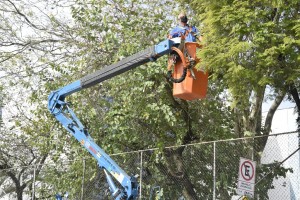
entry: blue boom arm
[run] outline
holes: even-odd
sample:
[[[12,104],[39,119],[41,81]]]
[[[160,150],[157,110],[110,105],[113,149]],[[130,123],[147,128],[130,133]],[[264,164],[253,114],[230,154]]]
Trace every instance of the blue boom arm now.
[[[110,188],[111,193],[114,199],[119,200],[130,200],[137,199],[139,187],[137,180],[134,176],[130,176],[121,168],[95,143],[86,129],[65,100],[67,96],[118,75],[150,61],[154,61],[158,58],[166,54],[170,53],[171,49],[174,44],[172,40],[167,39],[154,46],[148,48],[116,63],[105,67],[80,79],[53,92],[49,95],[48,102],[48,109],[63,126],[67,130],[86,148],[97,161],[100,168],[103,168]],[[116,187],[111,176],[121,184],[122,188]]]

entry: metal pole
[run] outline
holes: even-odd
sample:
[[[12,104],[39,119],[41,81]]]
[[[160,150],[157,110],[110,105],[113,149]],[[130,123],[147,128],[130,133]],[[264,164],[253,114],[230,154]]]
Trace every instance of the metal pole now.
[[[140,199],[142,199],[142,179],[143,165],[143,153],[141,150],[140,164],[140,181],[139,186],[140,184],[139,188],[140,186]]]
[[[34,165],[34,172],[33,177],[33,181],[32,185],[33,183],[32,190],[32,200],[36,199],[35,198],[35,188],[36,174],[36,165]]]
[[[216,142],[214,142],[213,145],[213,200],[216,200]]]
[[[251,158],[254,162],[254,151],[255,139],[253,137],[252,141],[253,139],[252,152]]]
[[[85,158],[83,158],[83,174],[82,181],[81,196],[81,200],[83,200],[84,194],[84,183],[85,177],[86,163]]]

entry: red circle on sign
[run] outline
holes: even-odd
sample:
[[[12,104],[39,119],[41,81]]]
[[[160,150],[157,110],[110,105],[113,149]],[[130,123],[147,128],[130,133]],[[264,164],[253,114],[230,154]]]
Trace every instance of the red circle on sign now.
[[[244,180],[249,181],[253,178],[254,174],[254,168],[251,162],[247,161],[246,161],[242,163],[241,167],[240,171],[241,169],[241,174],[244,179]],[[248,178],[245,177],[242,169],[243,167],[247,162],[251,167],[252,172],[251,176],[247,177]]]

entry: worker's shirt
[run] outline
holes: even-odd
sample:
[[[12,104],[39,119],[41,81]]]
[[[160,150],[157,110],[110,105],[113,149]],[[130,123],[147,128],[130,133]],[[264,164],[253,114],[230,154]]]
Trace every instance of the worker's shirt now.
[[[194,26],[191,26],[187,25],[183,27],[183,26],[178,25],[169,32],[171,33],[169,33],[172,38],[179,37],[183,34],[184,36],[187,32],[188,33],[185,39],[186,42],[196,42],[196,35],[200,34],[199,33],[198,29]]]

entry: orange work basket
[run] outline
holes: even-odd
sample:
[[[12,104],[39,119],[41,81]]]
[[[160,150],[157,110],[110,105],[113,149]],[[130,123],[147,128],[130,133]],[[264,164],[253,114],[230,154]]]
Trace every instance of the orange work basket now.
[[[182,82],[178,83],[173,83],[173,96],[177,97],[181,99],[188,100],[202,99],[206,97],[208,82],[208,73],[201,70],[198,70],[194,68],[187,70],[187,74],[185,78]],[[190,56],[196,61],[199,61],[196,57],[196,48],[201,46],[198,43],[194,42],[186,42],[185,44],[185,48]],[[176,80],[182,76],[184,69],[184,65],[181,59],[180,61],[176,61],[173,76]],[[191,71],[192,69],[193,71],[195,76],[193,78]]]

